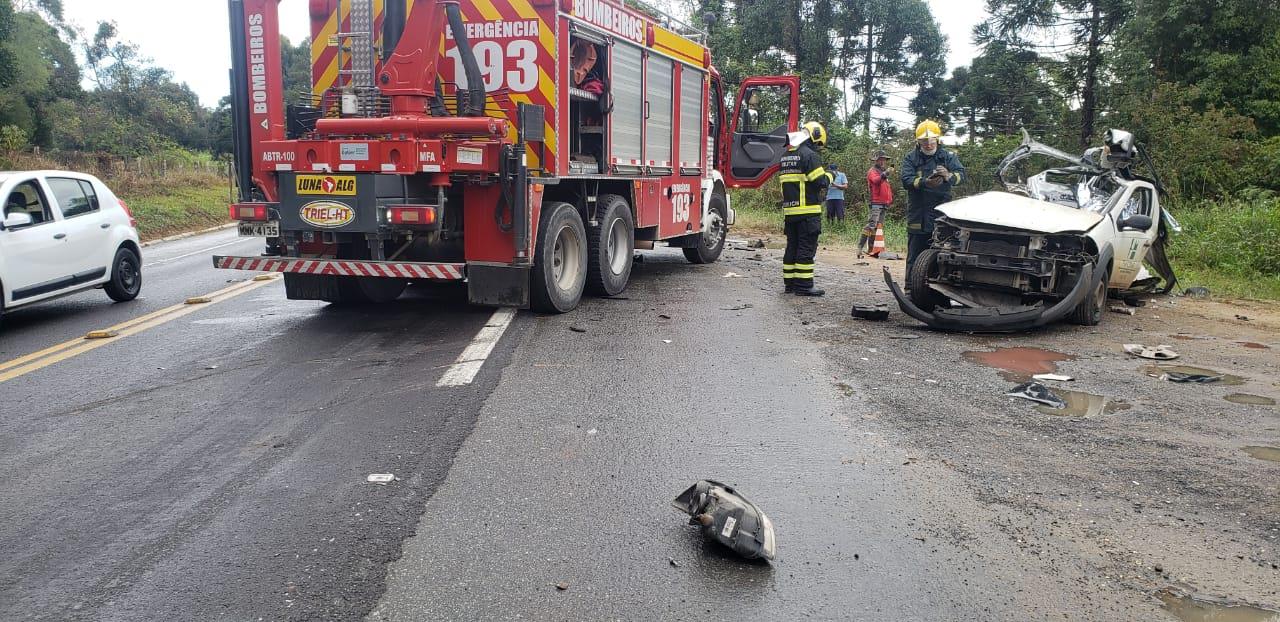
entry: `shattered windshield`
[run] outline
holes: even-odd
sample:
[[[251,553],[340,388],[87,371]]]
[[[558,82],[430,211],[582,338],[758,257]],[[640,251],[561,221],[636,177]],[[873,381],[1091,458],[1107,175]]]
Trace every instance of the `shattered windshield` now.
[[[1074,156],[1034,141],[1024,130],[1022,143],[1002,161],[997,171],[998,180],[1007,191],[1072,208],[1098,212],[1104,212],[1122,187],[1111,177],[1085,157]]]

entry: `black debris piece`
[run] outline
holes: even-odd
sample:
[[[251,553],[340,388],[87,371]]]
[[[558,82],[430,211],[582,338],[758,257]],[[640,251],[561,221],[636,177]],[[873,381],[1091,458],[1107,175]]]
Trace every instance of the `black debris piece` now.
[[[1066,402],[1059,397],[1044,385],[1037,382],[1028,382],[1016,386],[1004,395],[1020,398],[1046,405],[1056,409],[1066,408]]]

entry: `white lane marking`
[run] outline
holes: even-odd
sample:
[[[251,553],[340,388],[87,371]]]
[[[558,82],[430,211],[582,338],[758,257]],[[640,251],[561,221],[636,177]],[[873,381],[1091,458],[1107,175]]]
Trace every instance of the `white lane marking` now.
[[[504,308],[496,311],[459,356],[454,364],[449,367],[437,383],[436,387],[455,387],[467,385],[471,383],[498,342],[516,315],[516,309]]]
[[[202,249],[197,251],[148,263],[144,264],[143,267],[148,267],[171,262],[193,256],[198,255],[217,249],[232,245],[239,244],[251,241],[251,237],[244,239],[238,239],[230,242]]]

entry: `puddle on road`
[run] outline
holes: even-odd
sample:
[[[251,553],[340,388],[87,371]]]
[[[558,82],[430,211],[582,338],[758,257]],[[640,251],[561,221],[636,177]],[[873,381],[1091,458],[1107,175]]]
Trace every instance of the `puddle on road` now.
[[[1148,365],[1142,367],[1140,371],[1148,376],[1159,378],[1167,372],[1171,372],[1192,375],[1221,376],[1220,380],[1207,384],[1215,384],[1236,386],[1245,384],[1245,378],[1216,371],[1211,369],[1180,365]],[[1185,383],[1190,385],[1195,383]]]
[[[1010,381],[1025,380],[1036,374],[1052,373],[1057,371],[1057,362],[1073,360],[1077,357],[1048,350],[1037,348],[1015,347],[1017,348],[1000,348],[990,352],[971,351],[963,353],[964,357],[981,365],[997,369],[1003,370],[1002,377]]]
[[[1086,418],[1106,414],[1110,414],[1131,408],[1128,403],[1103,396],[1076,391],[1050,388],[1051,392],[1066,402],[1066,406],[1060,409],[1045,405],[1035,405],[1036,411],[1055,416]]]
[[[1164,609],[1183,622],[1280,622],[1280,611],[1256,607],[1248,605],[1194,598],[1188,595],[1182,595],[1168,589],[1163,589],[1156,593],[1156,597],[1162,601]]]
[[[1256,459],[1276,462],[1280,462],[1280,447],[1258,446],[1246,446],[1241,449],[1252,457]]]
[[[1233,403],[1248,405],[1270,406],[1274,406],[1278,403],[1274,399],[1262,396],[1240,393],[1235,393],[1224,396],[1226,400]]]
[[[1253,349],[1270,349],[1270,347],[1266,345],[1260,343],[1252,342],[1237,342],[1241,345],[1246,348]]]

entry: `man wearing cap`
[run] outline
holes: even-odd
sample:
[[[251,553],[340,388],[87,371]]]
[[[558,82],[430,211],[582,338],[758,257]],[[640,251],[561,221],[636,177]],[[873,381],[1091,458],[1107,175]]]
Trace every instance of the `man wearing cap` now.
[[[892,189],[890,181],[890,171],[888,167],[889,156],[884,150],[880,150],[872,157],[873,165],[867,172],[866,177],[869,189],[869,216],[867,224],[862,233],[858,246],[858,258],[862,257],[864,248],[871,253],[876,230],[882,225],[884,213],[892,202]]]
[[[916,129],[917,146],[904,157],[901,173],[902,183],[908,194],[908,253],[906,266],[908,282],[915,259],[930,245],[935,220],[938,215],[936,208],[952,199],[952,189],[964,181],[965,171],[957,156],[940,146],[941,128],[934,120],[924,120]]]
[[[829,223],[841,222],[845,221],[845,191],[848,186],[848,178],[844,173],[839,171],[838,164],[832,163],[827,166],[827,171],[832,174],[833,178],[826,197],[827,219]]]

